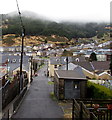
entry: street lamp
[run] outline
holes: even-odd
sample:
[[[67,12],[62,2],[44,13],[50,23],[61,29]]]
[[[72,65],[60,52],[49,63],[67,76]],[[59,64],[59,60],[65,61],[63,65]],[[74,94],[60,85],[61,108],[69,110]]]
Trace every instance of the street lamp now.
[[[33,77],[32,73],[33,67],[32,69],[33,61],[32,63],[33,57],[32,55],[30,59],[31,65],[31,77],[30,75],[31,83],[33,81]]]
[[[30,84],[33,80],[33,70],[32,72],[33,68],[33,63],[32,59],[33,61],[33,56],[30,56],[29,61],[29,86]]]

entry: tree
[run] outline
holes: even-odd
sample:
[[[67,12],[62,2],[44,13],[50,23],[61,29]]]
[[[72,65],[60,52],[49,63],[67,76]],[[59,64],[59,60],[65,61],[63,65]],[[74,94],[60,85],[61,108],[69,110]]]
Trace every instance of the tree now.
[[[47,41],[46,38],[44,42],[46,45]]]
[[[97,61],[96,53],[94,52],[92,52],[90,56],[89,61]]]
[[[73,53],[70,51],[64,50],[62,56],[73,56]]]
[[[35,19],[28,17],[22,16],[22,17],[26,32],[25,34],[28,35],[42,35],[46,36],[57,35],[63,37],[67,37],[70,41],[73,38],[86,38],[84,37],[90,38],[97,35],[97,37],[101,37],[105,32],[105,25],[104,23],[100,24],[94,23],[85,23],[87,24],[80,23],[82,24],[77,23],[67,22],[63,22],[59,23],[46,20],[39,19]],[[20,21],[18,17],[18,16],[11,17],[7,16],[5,16],[4,23],[3,25],[8,27],[3,27],[3,35],[10,34],[20,34],[21,32],[21,28]],[[6,23],[7,18],[8,20]],[[97,33],[95,32],[98,31]]]
[[[99,38],[99,39],[103,37],[104,35],[103,31],[101,34],[101,32],[97,34],[97,38]]]

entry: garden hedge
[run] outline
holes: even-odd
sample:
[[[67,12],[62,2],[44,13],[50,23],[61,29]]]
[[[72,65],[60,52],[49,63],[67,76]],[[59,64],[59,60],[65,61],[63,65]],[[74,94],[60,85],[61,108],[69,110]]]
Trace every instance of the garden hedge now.
[[[105,87],[105,86],[94,83],[93,83],[89,81],[88,80],[87,87],[87,98],[100,99],[112,99],[112,90],[110,90],[110,89]]]

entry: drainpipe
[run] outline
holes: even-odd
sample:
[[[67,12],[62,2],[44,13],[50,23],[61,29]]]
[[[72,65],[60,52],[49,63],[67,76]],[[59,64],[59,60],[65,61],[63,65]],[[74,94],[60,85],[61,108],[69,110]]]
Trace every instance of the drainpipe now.
[[[68,55],[66,58],[66,70],[68,70]]]

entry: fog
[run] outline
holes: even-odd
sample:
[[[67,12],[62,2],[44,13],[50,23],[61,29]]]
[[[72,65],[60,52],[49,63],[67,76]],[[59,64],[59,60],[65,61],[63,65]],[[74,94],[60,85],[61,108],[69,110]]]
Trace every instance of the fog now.
[[[58,22],[64,21],[81,22],[109,22],[110,20],[110,0],[74,0],[18,0],[20,11],[30,11],[36,13],[37,15],[32,16],[34,17],[39,16],[44,18]],[[1,2],[0,13],[5,14],[12,12],[17,11],[17,9],[16,0],[10,0],[12,1],[6,0],[2,0]]]

